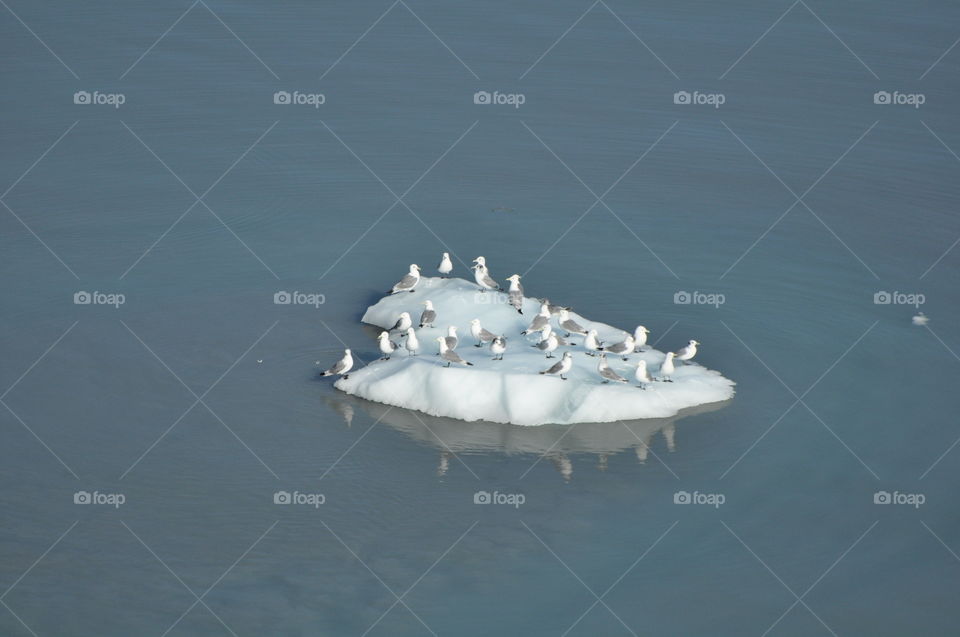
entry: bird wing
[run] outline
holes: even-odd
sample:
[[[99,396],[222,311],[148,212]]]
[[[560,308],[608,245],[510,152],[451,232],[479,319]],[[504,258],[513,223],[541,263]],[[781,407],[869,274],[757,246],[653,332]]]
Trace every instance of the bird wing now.
[[[601,376],[606,379],[616,381],[625,382],[625,379],[617,374],[615,371],[608,367],[604,367],[599,370]]]
[[[488,340],[493,340],[496,336],[496,335],[484,328],[481,328],[480,336],[481,340],[487,341]]]
[[[499,286],[496,281],[491,278],[487,272],[484,272],[481,277],[483,283],[488,286],[492,288],[498,288]]]
[[[330,375],[340,373],[346,366],[345,362],[342,358],[324,373]]]
[[[443,353],[442,358],[448,362],[457,363],[464,363],[463,359],[457,354],[452,350],[448,350]]]
[[[417,280],[417,278],[410,274],[406,274],[394,287],[396,289],[403,289],[413,287]]]
[[[446,336],[445,341],[447,348],[452,351],[456,347],[458,343],[458,339],[456,337]]]
[[[420,320],[420,324],[426,324],[433,323],[436,317],[436,312],[432,310],[425,310],[422,314]]]
[[[534,318],[527,330],[528,331],[536,331],[541,329],[548,324],[549,320],[545,317],[539,315]]]
[[[561,371],[563,364],[562,360],[552,366],[547,370],[543,373],[550,374],[555,374]]]
[[[584,328],[575,321],[571,319],[562,322],[561,326],[567,330],[571,332],[585,332]]]

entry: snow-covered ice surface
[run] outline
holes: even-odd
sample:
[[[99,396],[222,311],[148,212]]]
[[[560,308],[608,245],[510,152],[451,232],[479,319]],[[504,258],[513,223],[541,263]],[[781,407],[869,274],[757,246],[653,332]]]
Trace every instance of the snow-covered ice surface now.
[[[698,364],[677,364],[672,383],[656,382],[647,390],[638,389],[632,373],[638,360],[645,359],[652,375],[656,377],[665,353],[653,349],[630,355],[627,363],[612,355],[607,356],[611,368],[631,382],[602,384],[596,368],[599,358],[585,355],[580,335],[565,338],[571,345],[559,348],[551,360],[533,346],[539,337],[520,335],[536,314],[540,305],[537,299],[524,298],[522,316],[507,303],[507,293],[491,292],[480,293],[475,283],[457,278],[446,279],[423,277],[413,293],[404,292],[384,297],[366,311],[361,321],[386,329],[392,328],[401,312],[408,311],[413,319],[421,349],[418,356],[410,356],[401,348],[387,361],[373,361],[336,382],[335,388],[373,401],[467,421],[482,420],[520,425],[565,424],[671,417],[684,408],[727,400],[734,395],[734,382]],[[477,318],[485,329],[507,337],[507,350],[502,361],[493,360],[488,343],[478,349],[470,333],[470,320]],[[438,350],[437,336],[445,335],[450,324],[458,327],[459,344],[455,351],[474,366],[446,366],[436,354]],[[622,341],[629,332],[587,319],[572,311],[570,316],[587,329],[597,329],[600,341],[609,344]],[[558,361],[565,350],[573,352],[573,366],[565,381],[558,377],[538,374]],[[417,328],[424,300],[431,300],[438,315],[433,328]],[[403,339],[395,332],[390,337],[399,344]],[[550,322],[562,334],[556,316]]]

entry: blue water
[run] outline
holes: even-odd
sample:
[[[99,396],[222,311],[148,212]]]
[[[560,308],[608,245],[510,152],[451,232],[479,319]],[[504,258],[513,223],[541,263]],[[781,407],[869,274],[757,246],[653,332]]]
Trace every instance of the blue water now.
[[[2,308],[0,491],[0,635],[853,635],[956,634],[960,525],[954,486],[960,474],[955,388],[960,367],[958,272],[960,128],[957,121],[960,7],[950,3],[537,3],[344,2],[38,3],[10,0],[0,12],[0,145]],[[523,272],[525,288],[627,329],[642,321],[664,349],[699,339],[701,362],[738,382],[735,400],[668,420],[528,429],[423,417],[345,397],[315,374],[348,344],[366,361],[375,357],[375,343],[357,318],[414,261],[430,269],[446,249],[458,266],[483,253],[497,278]],[[923,294],[929,329],[912,326],[913,305],[873,303],[879,291]],[[320,307],[273,304],[280,289],[325,295]],[[125,295],[122,306],[73,304],[77,291]],[[276,91],[324,94],[323,105],[273,104]],[[324,495],[320,506],[273,504],[280,490]],[[473,504],[477,491],[524,495],[522,506]],[[679,291],[725,295],[721,307],[673,303]],[[476,91],[524,95],[522,106],[473,103]],[[724,95],[722,106],[673,103],[677,91]],[[73,103],[77,91],[123,94],[123,105]],[[923,106],[873,103],[877,91],[923,96]],[[123,505],[73,503],[77,491],[123,495]],[[723,505],[674,504],[677,491],[722,499]],[[878,490],[923,504],[874,504]]]

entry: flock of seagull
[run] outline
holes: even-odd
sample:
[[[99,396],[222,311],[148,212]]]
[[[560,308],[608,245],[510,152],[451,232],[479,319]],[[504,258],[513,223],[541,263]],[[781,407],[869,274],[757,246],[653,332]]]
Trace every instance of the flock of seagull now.
[[[539,334],[539,342],[533,346],[546,353],[546,358],[551,359],[558,348],[575,344],[565,340],[574,334],[583,337],[582,345],[587,355],[598,357],[597,371],[604,385],[610,382],[630,382],[609,366],[607,355],[612,354],[627,362],[631,354],[645,351],[649,330],[641,325],[636,327],[632,335],[627,334],[622,342],[606,345],[598,339],[598,330],[584,328],[571,317],[569,308],[551,304],[548,299],[542,299],[539,311],[520,335]],[[644,359],[636,362],[633,375],[640,389],[645,389],[654,381],[672,382],[676,360],[686,364],[697,355],[698,340],[692,340],[675,352],[667,352],[655,378],[651,374]],[[378,337],[381,360],[387,360],[402,346],[390,339],[392,331],[404,339],[402,345],[408,356],[418,355],[421,347],[410,312],[401,312],[393,327],[380,333]],[[502,360],[507,349],[507,338],[483,328],[478,318],[470,321],[470,334],[477,342],[473,345],[479,348],[488,343],[493,360]],[[473,366],[455,351],[459,343],[456,325],[450,325],[445,336],[437,337],[438,354],[449,368],[452,364]],[[479,256],[473,261],[474,278],[480,292],[503,290],[490,275],[484,256]],[[390,289],[389,294],[413,293],[421,279],[421,268],[416,264],[411,264],[408,272]],[[524,293],[518,273],[509,277],[508,302],[521,316]],[[564,381],[573,364],[572,353],[567,349],[556,363],[538,374],[558,376]],[[343,358],[319,375],[324,376],[340,375],[346,379],[354,364],[351,349],[346,349]],[[419,319],[419,328],[432,327],[437,319],[437,311],[430,300],[423,300],[424,309]],[[454,270],[449,253],[444,252],[437,269],[444,279]],[[556,318],[557,328],[550,324]]]

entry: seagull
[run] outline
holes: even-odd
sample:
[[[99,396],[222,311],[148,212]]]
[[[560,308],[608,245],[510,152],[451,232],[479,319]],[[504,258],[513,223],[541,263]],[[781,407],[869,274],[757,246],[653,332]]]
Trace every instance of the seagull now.
[[[379,360],[389,360],[391,354],[399,347],[396,343],[391,341],[389,337],[389,333],[383,330],[378,337],[380,350],[384,356]]]
[[[601,351],[604,349],[601,345],[597,338],[598,333],[596,329],[590,329],[587,333],[584,339],[583,344],[588,356],[596,356],[595,351]]]
[[[420,267],[416,264],[411,264],[409,268],[409,273],[406,275],[397,283],[393,287],[390,294],[394,294],[401,291],[408,291],[413,293],[416,286],[420,280]]]
[[[645,327],[639,324],[635,329],[633,339],[634,337],[635,352],[639,352],[643,351],[643,347],[647,341],[647,335],[649,334],[649,330]]]
[[[429,327],[433,327],[433,323],[437,317],[431,300],[426,300],[422,303],[425,307],[422,313],[420,319],[419,327],[422,328],[426,326]]]
[[[632,336],[627,335],[622,342],[611,345],[605,347],[605,351],[616,354],[622,355],[623,360],[628,360],[626,354],[634,352],[634,340]]]
[[[552,314],[558,314],[561,310],[565,309],[570,310],[562,306],[556,305],[550,303],[549,299],[543,298],[545,299],[541,299],[541,303],[546,304],[551,315]]]
[[[499,285],[490,276],[487,268],[485,265],[478,263],[473,268],[475,272],[475,280],[482,293],[488,290],[500,290]]]
[[[569,351],[563,353],[562,359],[545,371],[540,371],[539,374],[543,375],[547,374],[554,375],[559,375],[562,380],[568,380],[564,376],[564,374],[568,373],[572,367],[572,357]]]
[[[587,335],[587,330],[571,318],[567,309],[563,308],[559,310],[559,325],[569,333],[565,335],[570,337],[570,333],[574,333],[583,335]]]
[[[447,336],[443,338],[445,338],[445,344],[448,350],[453,350],[458,346],[457,326],[448,326]]]
[[[398,331],[404,334],[412,325],[412,320],[410,314],[407,312],[400,313],[397,321],[391,329],[390,327],[390,331]]]
[[[321,373],[320,376],[342,375],[344,379],[348,378],[348,373],[352,368],[354,363],[350,349],[345,349],[343,358],[342,358],[329,369]]]
[[[546,358],[555,358],[552,353],[558,348],[559,344],[557,337],[553,332],[551,326],[548,324],[543,330],[541,340],[538,344],[533,346],[545,352],[546,352]]]
[[[606,384],[611,381],[627,383],[626,379],[622,377],[609,367],[605,353],[601,353],[600,355],[597,369],[600,375],[604,379],[601,383]]]
[[[675,366],[673,361],[675,354],[672,352],[667,352],[664,360],[661,364],[659,371],[659,376],[658,380],[665,382],[673,382],[671,377],[675,370]]]
[[[409,327],[406,332],[407,338],[404,345],[408,352],[408,355],[417,355],[420,345],[413,327]]]
[[[443,275],[442,278],[446,278],[446,276],[453,270],[453,266],[448,252],[443,252],[441,260],[437,268],[441,275]]]
[[[683,347],[675,353],[675,358],[686,363],[688,361],[692,359],[697,353],[697,346],[699,342],[695,340],[690,340],[687,345]]]
[[[470,323],[470,330],[471,334],[477,341],[474,347],[482,347],[483,342],[489,342],[495,339],[496,335],[490,332],[481,326],[479,319],[474,318]]]
[[[491,343],[490,347],[491,351],[494,355],[493,360],[503,360],[503,355],[506,349],[506,339],[502,336],[497,336]]]
[[[924,326],[928,323],[930,319],[922,312],[918,312],[918,314],[912,317],[912,324],[916,326]]]
[[[510,305],[514,307],[522,315],[522,306],[524,295],[524,291],[520,281],[521,276],[518,274],[514,274],[509,277],[506,280],[510,282],[508,293],[508,298]]]
[[[645,390],[648,384],[652,383],[653,381],[647,369],[646,360],[641,360],[637,362],[637,366],[635,372],[635,377],[638,383],[637,387]]]
[[[544,327],[549,325],[550,317],[549,307],[547,302],[543,302],[538,313],[530,324],[521,334],[526,334],[529,332],[541,331]]]
[[[474,364],[464,360],[455,352],[447,347],[444,337],[441,336],[436,339],[439,344],[440,350],[440,354],[443,360],[447,361],[446,367],[450,367],[451,363],[455,363],[470,366]]]

